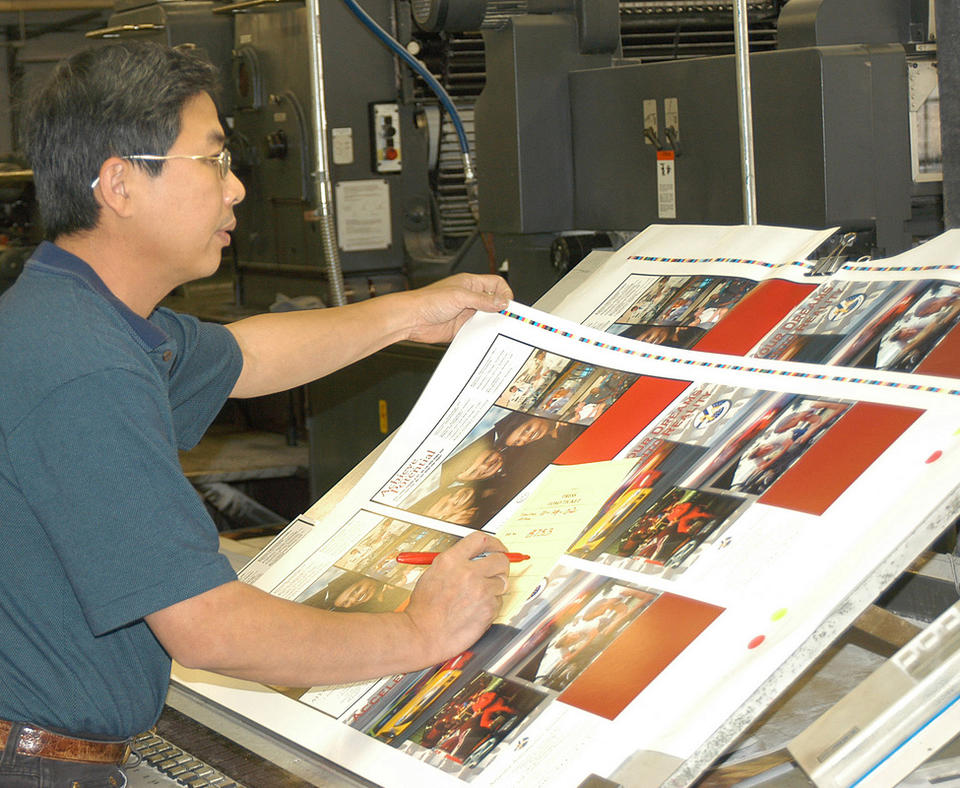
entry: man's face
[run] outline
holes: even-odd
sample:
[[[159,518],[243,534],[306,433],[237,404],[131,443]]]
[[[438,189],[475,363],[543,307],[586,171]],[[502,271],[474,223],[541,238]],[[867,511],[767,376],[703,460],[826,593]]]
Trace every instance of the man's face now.
[[[236,226],[232,208],[245,197],[244,187],[231,171],[225,179],[220,176],[216,162],[203,160],[171,159],[164,161],[160,176],[152,177],[143,171],[136,176],[145,187],[142,191],[136,226],[130,229],[138,234],[139,250],[162,267],[163,275],[174,283],[170,287],[213,274],[219,265],[223,248],[230,244],[229,232]],[[181,132],[166,155],[217,155],[224,146],[224,134],[212,99],[205,92],[188,100],[181,111]]]
[[[514,447],[523,446],[542,438],[547,434],[551,426],[551,422],[547,419],[535,417],[531,417],[509,433],[505,439],[505,445]]]
[[[464,481],[472,481],[489,478],[499,472],[503,465],[503,457],[496,449],[488,449],[480,452],[473,460],[467,468],[457,475],[457,479]]]
[[[339,608],[346,609],[362,604],[373,598],[376,593],[377,585],[374,580],[367,578],[361,578],[349,586],[340,593],[334,601],[334,605]]]
[[[477,510],[474,504],[476,493],[472,487],[460,487],[449,491],[433,503],[425,514],[431,517],[449,522],[461,524],[470,524]]]

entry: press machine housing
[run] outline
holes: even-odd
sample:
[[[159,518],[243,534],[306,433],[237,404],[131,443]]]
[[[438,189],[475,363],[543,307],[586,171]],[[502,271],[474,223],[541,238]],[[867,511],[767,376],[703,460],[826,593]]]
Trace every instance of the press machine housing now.
[[[610,26],[627,6],[655,11],[654,3],[618,3],[612,0],[551,3],[555,11],[514,15],[506,25],[483,31],[488,58],[487,83],[477,103],[477,150],[480,179],[480,228],[493,233],[499,248],[508,248],[514,287],[527,292],[550,276],[549,244],[567,232],[637,231],[655,222],[736,224],[744,221],[735,57],[731,54],[654,62],[624,57],[615,45],[585,47],[583,30]],[[862,233],[868,253],[891,256],[940,231],[940,186],[935,173],[917,171],[918,158],[928,166],[931,153],[919,147],[939,144],[935,99],[917,77],[936,73],[928,3],[906,3],[895,0],[790,0],[778,15],[776,48],[750,55],[758,221],[765,224],[816,227],[839,226]],[[663,181],[658,152],[672,160],[673,209],[661,205]],[[923,113],[925,138],[915,139],[918,111]]]

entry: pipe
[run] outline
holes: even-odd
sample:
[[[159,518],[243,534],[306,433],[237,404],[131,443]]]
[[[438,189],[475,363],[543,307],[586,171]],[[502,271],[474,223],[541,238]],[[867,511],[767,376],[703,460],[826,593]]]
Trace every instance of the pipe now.
[[[751,225],[757,224],[757,210],[752,110],[752,97],[750,76],[747,4],[747,0],[736,0],[734,7],[735,41],[735,53],[737,72],[738,110],[740,134],[741,170],[743,182],[743,210],[744,224]]]
[[[115,0],[0,0],[0,12],[41,11],[72,10],[113,9]]]
[[[309,57],[313,121],[315,136],[313,177],[316,203],[315,213],[320,225],[324,267],[327,274],[331,307],[346,305],[346,299],[334,217],[333,199],[327,142],[327,125],[325,107],[321,35],[320,27],[319,0],[307,0],[306,7],[309,40]]]
[[[165,29],[165,25],[152,23],[147,23],[143,24],[127,24],[115,26],[89,31],[84,34],[86,38],[95,39],[118,38],[127,33],[152,32],[160,31]]]
[[[16,170],[0,170],[0,183],[9,182],[28,182],[33,180],[33,171],[30,169],[20,169]]]

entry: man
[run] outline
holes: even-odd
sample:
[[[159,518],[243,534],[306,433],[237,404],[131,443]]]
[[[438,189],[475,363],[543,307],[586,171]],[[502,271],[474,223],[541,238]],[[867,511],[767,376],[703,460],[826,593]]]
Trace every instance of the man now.
[[[120,784],[124,740],[154,724],[166,694],[171,657],[185,665],[277,685],[305,686],[343,682],[420,669],[454,656],[479,638],[499,609],[509,567],[499,540],[475,533],[450,548],[425,572],[403,613],[337,613],[282,600],[239,582],[218,549],[216,531],[179,468],[177,450],[195,445],[228,396],[252,397],[290,388],[338,369],[397,340],[448,341],[473,311],[502,309],[511,292],[498,277],[461,275],[423,289],[386,296],[341,308],[258,316],[223,328],[156,307],[175,286],[215,272],[234,225],[233,206],[244,198],[244,187],[231,172],[214,101],[215,77],[212,67],[192,54],[130,41],[78,54],[57,69],[27,112],[23,139],[34,169],[37,197],[48,238],[0,302],[0,751],[0,786]]]

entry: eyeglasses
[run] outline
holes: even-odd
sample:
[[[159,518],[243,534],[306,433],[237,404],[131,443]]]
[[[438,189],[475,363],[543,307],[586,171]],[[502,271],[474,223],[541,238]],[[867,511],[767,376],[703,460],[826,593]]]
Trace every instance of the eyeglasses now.
[[[230,150],[225,147],[217,155],[181,155],[177,154],[169,155],[145,154],[134,154],[122,156],[121,158],[132,160],[141,160],[160,161],[172,159],[184,159],[216,162],[220,178],[225,180],[230,172],[232,161]],[[91,188],[95,188],[99,182],[99,176],[91,182]]]

